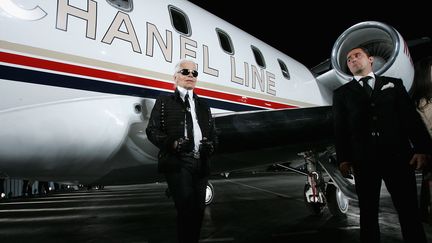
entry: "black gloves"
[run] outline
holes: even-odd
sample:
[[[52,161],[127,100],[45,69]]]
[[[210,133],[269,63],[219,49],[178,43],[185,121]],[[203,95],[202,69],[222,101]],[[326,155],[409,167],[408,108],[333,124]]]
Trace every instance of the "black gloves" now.
[[[205,137],[201,140],[200,149],[200,156],[203,157],[207,158],[208,157],[215,152],[213,151],[215,150],[213,141],[209,140]]]
[[[187,138],[180,138],[174,141],[174,143],[173,148],[174,146],[174,151],[178,153],[191,152],[193,151],[194,145],[191,140],[190,140]]]
[[[193,152],[194,148],[194,144],[190,139],[186,138],[180,138],[175,140],[173,144],[173,148],[174,152],[179,154],[184,153],[188,153]],[[203,158],[207,158],[214,153],[215,149],[214,142],[204,137],[201,141],[200,147],[199,148],[200,156]]]

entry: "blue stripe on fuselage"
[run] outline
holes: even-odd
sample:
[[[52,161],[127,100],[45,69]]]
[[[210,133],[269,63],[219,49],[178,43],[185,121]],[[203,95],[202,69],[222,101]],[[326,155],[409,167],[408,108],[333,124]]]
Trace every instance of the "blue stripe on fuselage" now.
[[[0,65],[0,78],[2,79],[30,83],[75,89],[99,92],[122,95],[135,96],[145,98],[155,99],[157,96],[172,93],[169,91],[164,91],[143,87],[138,87],[129,85],[119,84],[95,80],[87,78],[71,76],[59,74],[8,66]],[[207,101],[210,107],[220,109],[234,111],[243,111],[264,110],[262,108],[239,104],[202,97]]]

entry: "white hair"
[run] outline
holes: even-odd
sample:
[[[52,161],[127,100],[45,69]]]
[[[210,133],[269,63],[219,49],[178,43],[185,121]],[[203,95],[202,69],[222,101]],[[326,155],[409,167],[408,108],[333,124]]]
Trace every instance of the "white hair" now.
[[[185,63],[193,63],[196,67],[197,65],[197,64],[194,60],[186,58],[184,58],[180,60],[175,66],[175,71],[174,69],[175,73],[176,73],[182,69],[181,66]]]

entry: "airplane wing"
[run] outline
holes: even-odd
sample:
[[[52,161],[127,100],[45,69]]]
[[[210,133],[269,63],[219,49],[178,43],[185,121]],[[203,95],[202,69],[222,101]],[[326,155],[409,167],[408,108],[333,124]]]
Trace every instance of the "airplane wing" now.
[[[357,200],[354,186],[351,181],[343,177],[339,171],[335,160],[332,110],[331,106],[296,109],[285,109],[269,111],[239,113],[233,113],[215,116],[215,121],[220,143],[218,151],[212,160],[212,166],[213,172],[217,173],[268,164],[293,164],[290,169],[296,172],[305,173],[296,169],[299,165],[303,165],[308,158],[303,155],[310,153],[317,156],[314,167],[319,167],[327,173],[338,188],[351,200]],[[309,171],[306,173],[314,173]]]
[[[219,135],[219,147],[212,166],[216,171],[232,170],[259,165],[276,163],[277,162],[284,162],[298,158],[297,153],[313,148],[324,148],[332,144],[333,134],[331,106],[309,108],[272,110],[256,112],[234,113],[215,116],[216,127]]]

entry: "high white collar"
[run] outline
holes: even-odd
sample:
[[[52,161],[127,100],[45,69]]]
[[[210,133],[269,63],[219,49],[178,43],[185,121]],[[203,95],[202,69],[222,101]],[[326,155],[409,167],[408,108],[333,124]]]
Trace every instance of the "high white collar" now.
[[[370,73],[366,75],[366,76],[370,76],[371,77],[375,80],[375,76],[373,72],[370,72]],[[365,76],[358,76],[354,76],[354,79],[358,81],[362,78],[365,77]]]
[[[184,101],[184,97],[185,97],[187,93],[189,93],[189,97],[192,98],[193,96],[193,88],[192,90],[188,90],[182,87],[178,86],[177,87],[177,88],[180,94],[180,96]]]

